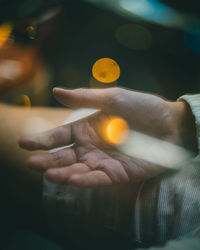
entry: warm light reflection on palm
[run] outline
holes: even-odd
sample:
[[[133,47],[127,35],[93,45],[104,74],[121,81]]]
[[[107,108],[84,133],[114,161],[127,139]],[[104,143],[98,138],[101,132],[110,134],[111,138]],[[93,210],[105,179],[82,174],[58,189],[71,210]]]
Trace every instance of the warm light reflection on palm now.
[[[81,107],[101,109],[102,111],[95,114],[87,118],[67,124],[41,134],[34,135],[22,138],[19,144],[24,148],[31,150],[36,150],[40,149],[45,150],[68,145],[73,143],[73,147],[67,148],[57,152],[37,155],[29,159],[29,164],[34,170],[44,172],[47,179],[54,183],[63,184],[68,183],[82,187],[101,186],[122,183],[126,183],[132,181],[141,181],[161,173],[166,169],[157,165],[148,163],[141,159],[136,159],[119,153],[113,146],[108,144],[103,138],[105,121],[112,116],[118,116],[126,120],[130,126],[143,133],[175,143],[179,143],[179,139],[177,134],[173,134],[172,126],[174,126],[174,119],[170,104],[159,97],[112,87],[111,89],[93,90],[80,89],[76,90],[70,90],[56,89],[54,93],[57,99],[64,104],[74,107]]]

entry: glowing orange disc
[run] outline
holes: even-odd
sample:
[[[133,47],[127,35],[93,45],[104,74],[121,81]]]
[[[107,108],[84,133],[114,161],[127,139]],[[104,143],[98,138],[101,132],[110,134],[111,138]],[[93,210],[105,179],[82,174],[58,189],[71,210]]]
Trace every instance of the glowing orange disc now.
[[[106,58],[102,58],[95,62],[93,66],[92,71],[93,76],[97,81],[105,83],[111,83],[117,80],[120,76],[120,68],[116,61],[112,60],[114,59]]]
[[[124,142],[127,138],[129,131],[129,127],[127,123],[124,119],[118,117],[114,117],[107,123],[106,128],[106,139],[109,143],[116,144],[120,144]]]

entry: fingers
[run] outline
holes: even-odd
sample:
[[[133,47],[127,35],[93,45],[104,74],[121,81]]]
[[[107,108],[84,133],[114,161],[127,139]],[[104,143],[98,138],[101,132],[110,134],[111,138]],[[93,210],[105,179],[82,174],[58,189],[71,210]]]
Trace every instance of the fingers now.
[[[77,173],[71,176],[68,182],[73,185],[84,188],[92,187],[107,186],[113,184],[113,183],[109,176],[104,172],[99,170],[94,170],[96,171],[91,171],[87,173],[83,173],[79,174]]]
[[[70,124],[66,125],[60,126],[51,130],[33,135],[27,136],[22,137],[19,141],[19,143],[20,147],[21,147],[28,150],[46,150],[50,149],[67,145],[71,143],[72,142],[71,135],[71,125]]]
[[[28,164],[30,168],[36,171],[44,173],[47,169],[54,168],[58,168],[76,163],[76,155],[73,149],[71,148],[66,148],[68,149],[61,150],[54,153],[43,154],[39,155],[33,156],[28,160]]]
[[[113,103],[114,97],[117,90],[117,88],[99,89],[79,89],[69,90],[58,88],[54,88],[53,92],[57,100],[65,105],[68,105],[75,108],[79,108],[81,107],[88,108],[92,108],[104,110],[106,111]]]
[[[76,158],[74,157],[74,153],[72,149],[62,150],[62,151],[51,154],[40,155],[34,156],[29,159],[29,166],[33,169],[37,171],[45,173],[45,178],[49,181],[55,184],[66,184],[68,183],[80,187],[90,187],[105,186],[110,185],[114,183],[107,173],[100,170],[96,170],[92,171],[90,167],[83,163],[76,163]],[[65,166],[69,164],[71,166]]]
[[[76,163],[68,167],[58,168],[48,169],[45,174],[46,179],[55,184],[66,184],[71,182],[71,177],[72,179],[73,175],[79,174],[82,175],[90,171],[90,169],[86,164],[80,163]]]

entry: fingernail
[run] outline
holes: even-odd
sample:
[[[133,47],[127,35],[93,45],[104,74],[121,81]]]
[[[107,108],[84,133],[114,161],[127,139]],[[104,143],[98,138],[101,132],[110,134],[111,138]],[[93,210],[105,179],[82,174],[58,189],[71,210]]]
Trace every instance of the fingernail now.
[[[59,90],[57,91],[62,90],[64,89],[60,87],[57,87],[53,88],[53,91],[56,91]]]

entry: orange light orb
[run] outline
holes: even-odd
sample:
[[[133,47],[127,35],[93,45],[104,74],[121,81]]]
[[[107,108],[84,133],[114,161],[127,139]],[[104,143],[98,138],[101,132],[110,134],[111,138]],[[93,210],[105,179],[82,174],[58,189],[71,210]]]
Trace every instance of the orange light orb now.
[[[100,59],[94,63],[92,70],[93,77],[98,81],[104,83],[111,83],[117,80],[120,76],[120,68],[116,61],[112,60],[114,59],[107,58],[103,58],[101,59]]]
[[[32,107],[31,106],[31,102],[30,98],[26,95],[23,95],[24,106],[28,108]]]
[[[123,119],[118,117],[114,117],[109,121],[108,122],[106,126],[106,139],[109,143],[116,144],[122,144],[127,138],[129,131],[129,127],[127,122]]]
[[[12,25],[10,24],[4,24],[0,26],[0,47],[1,47],[5,44],[9,37],[12,31]]]

